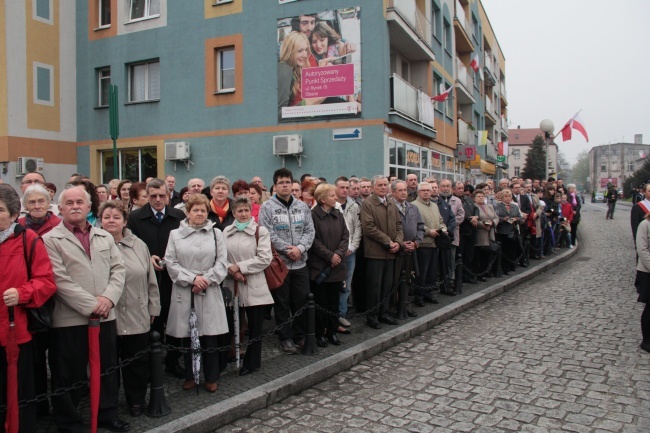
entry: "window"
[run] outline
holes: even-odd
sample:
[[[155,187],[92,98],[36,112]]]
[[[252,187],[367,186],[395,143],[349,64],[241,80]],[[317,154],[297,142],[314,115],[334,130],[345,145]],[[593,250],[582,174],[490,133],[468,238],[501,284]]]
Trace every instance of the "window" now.
[[[153,18],[159,17],[160,13],[160,5],[159,0],[131,0],[130,11],[130,21],[134,21]]]
[[[433,75],[433,80],[434,94],[440,94],[435,92],[442,92],[441,86],[442,82],[443,82],[441,77],[436,74]],[[441,113],[442,113],[443,109],[443,103],[435,103],[434,106],[435,110]]]
[[[478,42],[480,38],[479,36],[480,34],[479,29],[478,22],[475,16],[472,13],[472,31],[474,39]]]
[[[53,75],[53,66],[40,63],[34,61],[33,74],[33,79],[34,103],[44,105],[54,106],[53,90],[54,88]]]
[[[118,150],[118,176],[122,179],[128,179],[134,182],[139,181],[143,181],[148,177],[158,177],[157,162],[157,149],[155,148],[135,148]],[[105,184],[113,179],[113,150],[101,151],[101,183]]]
[[[444,20],[443,27],[444,27],[443,38],[443,45],[445,49],[448,53],[452,53],[452,43],[451,26],[447,20]]]
[[[52,15],[52,0],[33,0],[32,6],[33,8],[33,17],[35,20],[49,24],[53,24]]]
[[[446,114],[449,119],[453,119],[454,117],[454,106],[453,91],[452,89],[452,94],[450,94],[446,101]],[[445,89],[452,85],[451,84],[449,85],[445,85]]]
[[[110,75],[110,67],[106,68],[102,68],[97,70],[98,85],[98,107],[109,107],[109,97]]]
[[[160,69],[158,60],[154,60],[146,63],[133,64],[129,66],[129,77],[128,102],[156,101],[160,99]]]
[[[218,92],[231,91],[229,92],[235,91],[235,51],[234,47],[228,47],[226,48],[216,50],[217,54],[216,64],[217,66],[217,83],[216,88]]]
[[[512,154],[514,159],[519,160],[520,158],[520,150],[513,150],[513,153]]]
[[[100,28],[107,27],[111,26],[111,0],[98,0],[99,2],[98,6],[99,18],[98,23]]]
[[[432,35],[438,40],[440,40],[440,16],[441,16],[440,12],[440,8],[434,3],[432,6],[432,16],[431,21],[432,31]]]
[[[517,166],[515,167],[514,168],[514,175],[518,177],[520,176],[520,168],[521,167]]]
[[[604,172],[608,171],[607,170],[607,166],[605,165],[601,165],[601,170],[599,171]]]

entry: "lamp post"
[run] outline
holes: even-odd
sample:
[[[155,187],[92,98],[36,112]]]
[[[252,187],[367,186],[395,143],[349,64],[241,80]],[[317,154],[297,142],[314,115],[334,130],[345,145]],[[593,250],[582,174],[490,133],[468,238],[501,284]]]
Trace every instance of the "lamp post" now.
[[[545,119],[540,122],[540,128],[545,134],[546,161],[545,162],[545,176],[547,180],[549,176],[549,143],[551,139],[551,135],[554,129],[554,125],[552,121],[548,119]]]

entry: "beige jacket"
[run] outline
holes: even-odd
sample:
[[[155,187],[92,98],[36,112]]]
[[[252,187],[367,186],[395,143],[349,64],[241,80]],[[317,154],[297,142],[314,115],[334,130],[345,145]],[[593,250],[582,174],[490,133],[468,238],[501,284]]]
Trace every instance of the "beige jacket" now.
[[[123,290],[125,278],[125,269],[122,263],[122,256],[112,237],[108,232],[96,227],[91,227],[90,238],[91,259],[87,256],[79,240],[61,223],[43,237],[53,268],[57,289],[51,327],[57,328],[83,325],[87,325],[89,317],[97,304],[97,297],[103,296],[111,300],[113,305],[117,305]],[[107,318],[101,321],[116,320],[113,308]]]
[[[411,203],[416,206],[421,215],[425,225],[425,236],[419,246],[421,248],[425,247],[432,248],[436,248],[436,244],[435,237],[433,237],[428,234],[429,230],[436,230],[441,229],[445,232],[447,232],[447,228],[441,215],[437,204],[430,201],[426,203],[419,197]]]
[[[117,322],[117,335],[130,335],[146,333],[150,330],[150,318],[159,316],[161,310],[159,290],[153,266],[150,259],[150,255],[147,245],[141,240],[131,233],[130,229],[125,229],[125,234],[122,240],[116,243],[123,257],[123,263],[126,269],[125,286],[121,297],[115,309]]]
[[[252,221],[244,231],[239,232],[234,225],[227,226],[223,231],[228,257],[228,265],[237,264],[247,280],[246,283],[237,282],[239,305],[243,307],[273,304],[273,298],[270,292],[263,272],[270,263],[272,258],[270,235],[267,229]],[[222,284],[234,293],[234,280],[229,276]],[[259,245],[256,245],[255,235],[256,227],[259,227]]]

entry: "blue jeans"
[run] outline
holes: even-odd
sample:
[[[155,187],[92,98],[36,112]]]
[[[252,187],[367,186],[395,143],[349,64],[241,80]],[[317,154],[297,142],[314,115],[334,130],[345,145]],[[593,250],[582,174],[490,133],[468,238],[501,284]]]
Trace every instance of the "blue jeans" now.
[[[347,262],[347,270],[348,274],[345,283],[345,287],[342,288],[339,299],[339,312],[340,316],[345,316],[348,311],[348,301],[351,291],[351,284],[356,263],[356,253],[353,253],[346,258]]]

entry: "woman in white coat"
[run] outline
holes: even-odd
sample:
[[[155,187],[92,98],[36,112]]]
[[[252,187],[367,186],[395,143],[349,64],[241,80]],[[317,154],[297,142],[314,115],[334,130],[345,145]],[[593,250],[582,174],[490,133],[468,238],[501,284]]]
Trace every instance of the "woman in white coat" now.
[[[208,199],[200,193],[190,197],[186,205],[188,217],[182,221],[179,228],[171,232],[165,256],[165,263],[173,283],[169,315],[165,334],[181,339],[184,347],[190,347],[190,337],[189,320],[192,296],[198,319],[198,328],[202,349],[215,348],[229,344],[227,318],[220,284],[227,275],[227,252],[222,233],[207,218],[210,207]],[[220,357],[223,353],[203,351],[202,356],[202,366],[206,382],[206,390],[214,393],[217,389],[217,382],[220,376]],[[195,388],[192,369],[191,354],[188,350],[184,355],[185,372],[186,378],[182,388],[186,390]]]
[[[248,322],[249,332],[249,339],[253,340],[262,334],[262,327],[267,306],[273,304],[273,299],[268,287],[263,270],[270,264],[272,257],[270,235],[267,229],[257,224],[252,217],[251,212],[252,207],[249,199],[245,197],[239,197],[234,200],[232,210],[235,220],[233,224],[225,228],[223,233],[228,254],[228,277],[223,284],[234,293],[235,281],[237,285],[239,305],[245,311]],[[247,346],[242,367],[239,372],[239,376],[251,373],[260,368],[261,364],[261,341],[255,341]]]

